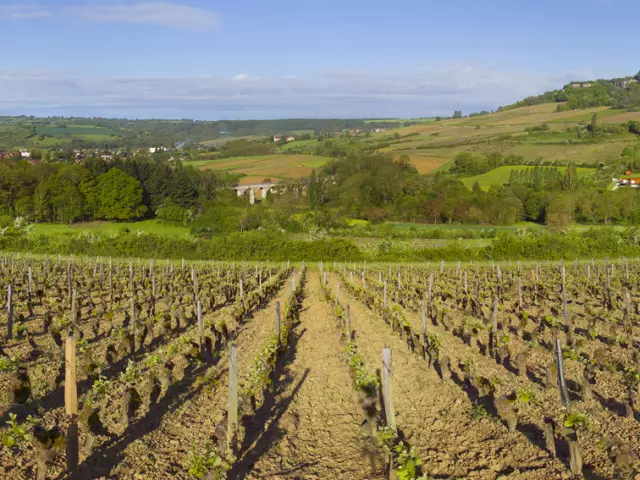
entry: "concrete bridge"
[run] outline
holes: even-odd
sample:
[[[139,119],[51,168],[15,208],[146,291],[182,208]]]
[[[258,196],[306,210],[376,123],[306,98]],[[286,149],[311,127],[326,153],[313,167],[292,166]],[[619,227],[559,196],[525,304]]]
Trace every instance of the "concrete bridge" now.
[[[248,189],[249,191],[249,198],[250,204],[254,204],[256,199],[257,198],[261,199],[265,199],[268,193],[274,191],[277,184],[275,183],[261,183],[263,184],[241,185],[233,187],[236,192],[238,196],[243,196]]]

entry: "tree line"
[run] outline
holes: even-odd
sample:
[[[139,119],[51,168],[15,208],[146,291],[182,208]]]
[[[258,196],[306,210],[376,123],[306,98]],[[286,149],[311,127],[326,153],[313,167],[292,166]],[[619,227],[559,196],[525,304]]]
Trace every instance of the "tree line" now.
[[[15,217],[21,216],[40,222],[70,223],[89,220],[129,220],[153,217],[164,207],[165,214],[177,209],[183,215],[189,209],[214,198],[217,188],[232,184],[236,178],[180,166],[179,161],[176,167],[162,161],[152,161],[145,157],[135,158],[115,159],[109,162],[96,158],[88,158],[83,164],[53,163],[32,165],[26,162],[7,159],[0,160],[0,215]]]
[[[327,164],[309,178],[308,199],[310,208],[320,211],[328,226],[337,219],[360,218],[372,221],[405,221],[438,224],[447,223],[509,225],[524,221],[534,222],[560,228],[576,223],[640,225],[640,198],[635,189],[620,189],[611,192],[607,188],[615,171],[614,167],[602,166],[589,176],[579,176],[575,164],[570,164],[561,174],[559,169],[546,167],[515,168],[507,185],[493,186],[485,192],[477,182],[470,191],[456,176],[448,174],[420,175],[407,159],[395,162],[387,157],[371,156],[359,158],[336,160]]]
[[[271,194],[256,205],[249,205],[248,193],[240,198],[230,187],[239,177],[209,170],[200,171],[177,162],[171,163],[142,156],[112,159],[88,158],[81,164],[55,163],[32,165],[26,162],[7,159],[0,160],[0,214],[9,217],[25,217],[37,222],[70,223],[89,220],[127,220],[156,217],[162,220],[190,225],[193,234],[208,236],[262,229],[275,229],[290,232],[309,232],[315,229],[344,229],[352,219],[363,219],[375,223],[390,221],[429,223],[508,225],[523,221],[534,222],[560,228],[575,223],[640,225],[640,202],[636,189],[619,189],[612,192],[607,188],[616,172],[640,166],[640,146],[632,146],[624,151],[618,164],[598,167],[590,176],[579,175],[575,164],[560,169],[547,166],[514,167],[505,185],[495,185],[486,191],[477,183],[469,190],[459,177],[503,165],[522,165],[524,159],[492,153],[483,158],[462,153],[456,159],[450,173],[419,174],[406,156],[395,162],[391,157],[354,152],[329,162],[306,178],[291,182],[278,194]]]

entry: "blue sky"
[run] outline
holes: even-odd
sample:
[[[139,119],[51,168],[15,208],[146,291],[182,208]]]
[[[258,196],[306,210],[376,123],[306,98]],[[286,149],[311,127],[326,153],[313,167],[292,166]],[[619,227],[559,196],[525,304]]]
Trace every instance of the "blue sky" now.
[[[548,89],[557,88],[571,80],[633,75],[639,71],[637,20],[640,16],[640,3],[635,0],[449,0],[349,1],[231,0],[148,1],[92,0],[0,0],[0,59],[0,114],[64,115],[157,118],[234,119],[298,117],[415,117],[490,109]]]

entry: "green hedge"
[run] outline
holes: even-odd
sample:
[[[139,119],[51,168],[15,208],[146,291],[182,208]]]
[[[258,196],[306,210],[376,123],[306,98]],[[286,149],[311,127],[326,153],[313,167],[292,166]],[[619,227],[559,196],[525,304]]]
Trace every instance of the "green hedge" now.
[[[326,260],[339,259],[360,260],[365,258],[360,250],[350,242],[339,239],[332,239],[312,241],[293,240],[282,233],[262,232],[249,232],[247,233],[236,233],[207,240],[167,237],[150,234],[126,234],[118,236],[102,236],[90,234],[51,236],[24,236],[0,237],[0,249],[12,251],[28,251],[34,253],[68,254],[96,256],[115,256],[150,258],[222,260],[273,260],[277,261]]]
[[[459,242],[453,242],[441,247],[402,248],[394,245],[377,251],[365,252],[348,240],[332,238],[312,241],[296,240],[280,232],[260,231],[233,234],[206,239],[176,238],[147,234],[125,234],[117,236],[103,236],[92,234],[49,236],[19,235],[0,236],[0,250],[70,255],[109,256],[203,260],[223,260],[326,261],[330,260],[408,262],[433,261],[469,261],[521,259],[543,260],[633,257],[640,256],[640,229],[634,228],[619,230],[604,227],[564,233],[552,233],[544,231],[525,231],[517,233],[501,233],[487,246],[468,246]]]

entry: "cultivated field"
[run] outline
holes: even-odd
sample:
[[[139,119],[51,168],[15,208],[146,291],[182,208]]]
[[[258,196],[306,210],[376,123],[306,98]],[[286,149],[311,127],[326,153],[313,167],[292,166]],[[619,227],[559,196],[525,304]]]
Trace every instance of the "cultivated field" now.
[[[179,263],[96,259],[29,259],[3,256],[0,260],[0,288],[11,312],[0,317],[1,452],[0,475],[2,479],[71,478],[219,479],[298,478],[384,479],[392,469],[399,479],[554,479],[558,478],[635,479],[640,451],[640,325],[638,321],[640,263],[620,261],[613,263],[391,266],[387,265],[319,264],[315,267],[266,264]]]
[[[331,139],[334,143],[371,151],[371,143],[382,142],[381,146],[374,153],[389,155],[396,159],[406,155],[421,174],[448,169],[459,152],[469,152],[481,156],[496,152],[506,156],[511,155],[522,156],[524,162],[539,160],[594,164],[610,162],[618,158],[625,148],[636,143],[636,136],[628,132],[599,138],[579,137],[575,131],[575,127],[588,125],[594,113],[598,114],[599,121],[605,123],[625,123],[633,119],[640,119],[640,113],[632,113],[600,107],[575,111],[557,112],[557,103],[525,107],[479,116],[457,119],[448,119],[437,122],[432,119],[426,119],[420,124],[390,129],[382,132]],[[203,159],[185,163],[197,168],[242,173],[248,176],[240,182],[244,184],[263,182],[266,178],[275,181],[297,179],[310,174],[312,170],[325,164],[330,158],[313,155],[289,154],[298,151],[313,153],[316,145],[321,145],[316,139],[291,142],[278,148],[280,153],[271,155],[239,157],[224,159]],[[542,125],[548,125],[548,132],[529,133],[525,130]],[[399,126],[403,120],[397,119]]]
[[[242,173],[252,177],[252,184],[254,179],[270,179],[275,181],[297,179],[310,175],[312,170],[320,167],[330,160],[331,158],[311,155],[287,155],[275,154],[271,155],[236,157],[195,162],[195,166],[201,169],[207,169],[237,173]]]
[[[414,164],[421,171],[428,172],[431,165],[424,167],[422,158],[439,160],[445,168],[459,152],[471,152],[478,155],[486,155],[493,152],[498,152],[505,156],[510,155],[524,156],[524,162],[539,159],[547,161],[556,161],[596,164],[613,160],[619,156],[625,148],[636,143],[636,136],[628,133],[597,139],[578,138],[572,128],[589,124],[594,113],[598,113],[599,121],[606,123],[624,123],[633,119],[640,119],[640,113],[627,113],[620,110],[610,110],[605,107],[563,112],[556,112],[556,104],[543,104],[529,107],[523,107],[487,115],[455,120],[451,119],[387,131],[385,135],[396,133],[403,135],[411,135],[379,150],[395,157],[406,155],[415,160]],[[548,124],[550,134],[528,134],[525,129],[543,124]]]

